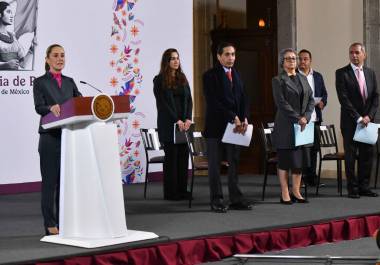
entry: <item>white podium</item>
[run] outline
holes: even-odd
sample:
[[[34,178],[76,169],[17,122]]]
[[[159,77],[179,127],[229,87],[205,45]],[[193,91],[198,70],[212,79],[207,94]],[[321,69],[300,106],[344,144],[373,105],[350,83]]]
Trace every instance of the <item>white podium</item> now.
[[[61,115],[57,118],[50,114],[43,117],[42,126],[47,129],[51,128],[62,127],[61,154],[60,212],[59,220],[60,230],[59,235],[43,237],[40,241],[89,248],[99,247],[136,241],[157,238],[156,234],[143,231],[128,230],[126,223],[123,192],[121,177],[117,129],[115,124],[101,121],[92,114],[93,97],[80,97],[69,100],[61,106]],[[113,110],[107,119],[108,121],[127,117],[126,116],[129,111],[129,98],[125,96],[105,96],[113,101]]]

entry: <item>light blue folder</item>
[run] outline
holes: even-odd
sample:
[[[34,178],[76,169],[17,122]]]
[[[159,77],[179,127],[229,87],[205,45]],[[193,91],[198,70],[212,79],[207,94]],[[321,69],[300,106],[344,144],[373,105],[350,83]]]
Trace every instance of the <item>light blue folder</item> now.
[[[295,138],[295,146],[299,146],[308,144],[312,144],[314,141],[314,122],[309,122],[306,126],[304,130],[301,133],[301,126],[298,124],[294,124]]]
[[[355,133],[353,140],[355,141],[373,145],[377,142],[378,136],[378,125],[374,123],[367,123],[369,124],[365,127],[360,124],[357,125]]]

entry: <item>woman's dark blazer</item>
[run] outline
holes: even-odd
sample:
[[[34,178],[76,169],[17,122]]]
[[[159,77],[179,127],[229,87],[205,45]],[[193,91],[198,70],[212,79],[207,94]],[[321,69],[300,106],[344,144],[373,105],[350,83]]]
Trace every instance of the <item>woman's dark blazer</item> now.
[[[185,122],[185,120],[192,120],[192,106],[193,106],[190,88],[188,84],[184,87],[184,95],[182,99],[184,112],[179,115],[178,116],[173,94],[174,90],[163,86],[163,77],[160,73],[159,75],[155,76],[153,81],[154,85],[154,94],[156,99],[157,113],[157,125],[159,137],[160,142],[174,142],[174,137],[173,133],[174,129],[174,124],[179,120]]]
[[[35,79],[33,83],[33,92],[35,108],[36,112],[42,117],[49,113],[52,105],[58,104],[60,105],[71,98],[81,96],[81,94],[78,89],[73,79],[69,77],[62,75],[62,84],[61,89],[58,85],[57,81],[53,77],[51,73],[47,72],[42,76]],[[40,120],[39,133],[45,133],[55,131],[58,129],[43,129],[41,126],[41,118]]]
[[[297,123],[300,117],[305,116],[308,122],[310,121],[311,115],[314,109],[314,102],[313,93],[305,76],[297,73],[298,78],[300,79],[303,90],[302,110],[300,104],[300,97],[301,95],[293,81],[289,78],[287,73],[284,71],[272,79],[272,87],[274,99],[277,109],[273,134],[273,144],[278,149],[291,149],[295,148],[294,124]]]

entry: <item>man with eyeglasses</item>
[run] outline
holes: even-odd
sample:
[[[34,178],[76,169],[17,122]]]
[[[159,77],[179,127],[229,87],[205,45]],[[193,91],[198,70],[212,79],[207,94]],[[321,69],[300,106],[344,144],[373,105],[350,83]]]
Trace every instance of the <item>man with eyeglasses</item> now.
[[[349,55],[350,63],[344,67],[336,70],[336,88],[341,108],[340,126],[343,138],[345,154],[345,171],[347,179],[348,198],[357,199],[361,196],[376,197],[379,195],[369,189],[369,183],[372,166],[373,154],[373,146],[363,143],[354,141],[353,139],[357,125],[367,126],[369,122],[373,122],[377,110],[379,105],[379,96],[375,72],[363,64],[366,58],[365,46],[361,43],[352,43],[349,48]],[[355,166],[356,158],[358,161],[358,175],[355,174]]]
[[[235,48],[233,44],[223,42],[218,45],[217,52],[218,64],[214,67],[203,74],[203,88],[206,104],[205,128],[203,133],[207,143],[208,170],[210,194],[210,204],[212,212],[222,213],[226,213],[228,209],[237,210],[252,210],[252,205],[245,198],[238,184],[238,169],[240,152],[240,148],[238,145],[222,143],[221,141],[228,123],[234,123],[237,133],[244,133],[247,129],[248,123],[247,119],[248,113],[246,98],[244,91],[243,83],[238,72],[234,67],[235,57]],[[230,204],[228,207],[224,201],[220,172],[221,159],[223,151],[225,151],[228,163],[228,185]]]
[[[298,54],[298,58],[299,62],[297,71],[302,74],[306,77],[310,86],[312,90],[315,103],[315,108],[313,112],[311,117],[311,121],[315,123],[314,145],[310,148],[310,167],[305,167],[303,170],[304,178],[307,184],[311,186],[315,186],[317,179],[316,172],[317,154],[319,150],[319,136],[317,130],[317,126],[320,126],[322,122],[322,111],[327,104],[327,98],[328,96],[323,77],[320,73],[311,68],[312,56],[311,52],[303,48]],[[319,186],[325,186],[322,182]]]

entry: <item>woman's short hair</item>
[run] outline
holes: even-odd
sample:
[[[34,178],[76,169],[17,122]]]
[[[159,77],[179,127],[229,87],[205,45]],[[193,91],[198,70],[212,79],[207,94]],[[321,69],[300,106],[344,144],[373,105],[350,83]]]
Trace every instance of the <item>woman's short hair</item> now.
[[[295,49],[291,48],[286,48],[282,50],[281,50],[279,54],[278,62],[280,67],[283,68],[283,66],[285,58],[285,54],[290,52],[295,54],[297,57],[297,53]]]
[[[3,15],[4,15],[5,8],[6,9],[9,5],[10,4],[4,1],[0,1],[0,14]]]

